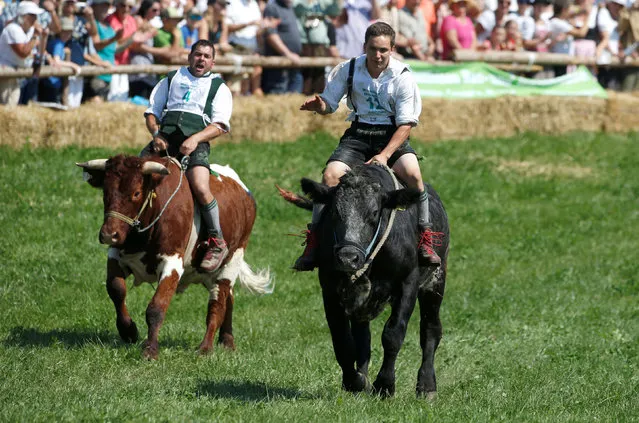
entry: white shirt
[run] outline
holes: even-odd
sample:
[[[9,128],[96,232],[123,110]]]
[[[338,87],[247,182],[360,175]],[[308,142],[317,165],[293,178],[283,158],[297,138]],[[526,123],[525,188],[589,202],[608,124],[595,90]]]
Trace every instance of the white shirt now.
[[[535,21],[532,17],[528,16],[519,16],[518,14],[517,19],[518,26],[523,40],[532,40],[534,36],[535,28]]]
[[[481,25],[484,31],[477,35],[477,42],[482,43],[486,40],[490,39],[491,33],[496,24],[496,18],[493,10],[486,9],[478,16],[476,21]]]
[[[30,41],[33,36],[34,31],[33,26],[26,34],[21,26],[14,22],[12,22],[4,28],[0,37],[0,65],[4,66],[19,67],[26,67],[26,59],[23,59],[16,54],[11,47],[11,45],[26,43]]]
[[[375,79],[371,77],[366,67],[366,55],[362,55],[356,58],[351,99],[354,103],[360,122],[379,125],[391,125],[392,121],[389,116],[395,116],[396,125],[410,124],[415,127],[418,123],[422,107],[420,92],[411,71],[402,72],[409,66],[390,56],[388,67]],[[339,103],[347,93],[347,83],[349,67],[349,61],[345,61],[334,68],[329,74],[325,90],[321,95],[331,113],[337,110]],[[356,114],[349,100],[347,105],[352,111],[346,120],[354,121]]]
[[[614,20],[607,9],[603,8],[599,13],[599,20],[598,24],[601,30],[609,33],[609,39],[607,48],[603,50],[598,62],[598,64],[610,64],[613,54],[617,56],[619,49],[619,34],[617,30],[618,22]]]
[[[226,23],[230,25],[250,23],[257,20],[261,20],[262,16],[258,3],[254,0],[231,0],[227,6]],[[229,32],[229,41],[234,43],[236,39],[252,40],[256,39],[258,29],[258,25],[250,25],[234,32]]]
[[[199,78],[192,76],[187,67],[181,67],[172,79],[169,94],[168,89],[168,78],[162,79],[154,88],[150,97],[150,105],[145,114],[153,114],[160,120],[165,110],[170,111],[183,111],[203,116],[204,123],[207,125],[211,123],[217,123],[224,126],[226,130],[230,130],[230,120],[232,112],[232,95],[230,90],[225,84],[221,84],[211,104],[211,116],[205,116],[204,111],[212,79],[220,76],[216,74],[211,74]]]
[[[554,18],[550,20],[549,27],[549,31],[553,39],[554,39],[560,35],[567,33],[573,29],[573,27],[570,23],[565,20],[558,18]],[[568,35],[565,40],[555,43],[551,50],[552,54],[553,53],[573,54],[573,42],[574,38],[572,35]]]

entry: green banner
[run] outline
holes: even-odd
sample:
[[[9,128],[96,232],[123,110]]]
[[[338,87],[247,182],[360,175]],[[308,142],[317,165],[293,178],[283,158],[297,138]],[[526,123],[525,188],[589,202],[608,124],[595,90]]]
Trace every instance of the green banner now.
[[[471,63],[439,66],[423,62],[408,60],[409,64],[420,89],[422,97],[433,98],[467,99],[472,98],[491,98],[508,95],[517,96],[533,96],[537,95],[552,96],[582,96],[602,98],[607,98],[607,94],[586,67],[582,66],[578,67],[576,71],[557,78],[541,79],[532,79],[519,76],[497,69],[485,63]]]

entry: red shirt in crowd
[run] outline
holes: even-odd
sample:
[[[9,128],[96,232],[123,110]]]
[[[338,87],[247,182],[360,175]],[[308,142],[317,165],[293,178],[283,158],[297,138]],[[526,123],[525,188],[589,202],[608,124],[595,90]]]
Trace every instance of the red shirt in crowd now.
[[[119,18],[115,12],[106,18],[107,23],[116,31],[120,29],[120,28],[124,28],[123,35],[123,40],[130,36],[134,34],[137,30],[137,24],[134,17],[130,15],[126,15],[123,23]],[[115,55],[115,64],[117,65],[130,64],[130,48],[127,48],[123,51]]]

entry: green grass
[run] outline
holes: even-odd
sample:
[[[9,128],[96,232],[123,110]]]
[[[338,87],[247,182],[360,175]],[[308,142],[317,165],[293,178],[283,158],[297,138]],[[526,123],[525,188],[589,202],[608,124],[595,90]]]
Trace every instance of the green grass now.
[[[113,307],[104,289],[106,249],[96,241],[102,217],[101,193],[85,184],[73,162],[109,156],[118,151],[69,149],[0,149],[0,421],[98,420],[123,421],[426,421],[449,422],[484,421],[530,422],[639,421],[639,238],[639,137],[590,134],[550,137],[527,134],[513,138],[414,145],[422,156],[423,175],[438,189],[451,219],[451,245],[447,291],[442,310],[444,336],[436,357],[440,398],[433,403],[415,399],[414,389],[420,356],[416,311],[397,363],[397,394],[388,400],[340,391],[341,374],[333,355],[316,273],[295,274],[288,269],[301,250],[300,239],[286,235],[302,230],[310,215],[278,198],[273,183],[296,189],[301,176],[316,178],[337,141],[319,134],[288,144],[226,144],[213,148],[212,161],[232,165],[256,194],[259,215],[246,258],[256,268],[270,267],[277,280],[274,294],[260,298],[237,292],[234,320],[237,352],[218,350],[204,358],[194,353],[203,336],[207,292],[196,285],[173,299],[160,335],[160,360],[153,362],[142,361],[140,345],[124,345],[118,338]],[[130,290],[126,301],[143,335],[146,331],[144,312],[154,287],[146,285]],[[381,364],[380,334],[387,312],[373,323],[372,377]]]

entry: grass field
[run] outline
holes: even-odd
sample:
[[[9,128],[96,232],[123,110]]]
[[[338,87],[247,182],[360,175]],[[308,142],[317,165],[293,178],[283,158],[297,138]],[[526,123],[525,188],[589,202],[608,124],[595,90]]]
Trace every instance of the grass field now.
[[[196,285],[173,300],[160,335],[160,360],[153,362],[142,361],[140,345],[123,345],[116,332],[114,310],[104,287],[106,249],[96,241],[103,214],[101,193],[85,184],[73,162],[109,156],[119,151],[69,148],[61,150],[0,148],[0,421],[193,421],[297,422],[422,421],[453,422],[482,421],[530,422],[639,421],[639,137],[584,134],[550,138],[527,134],[514,138],[426,144],[416,143],[425,177],[437,188],[448,210],[452,232],[447,291],[442,310],[444,336],[436,357],[440,398],[435,403],[415,399],[414,389],[420,357],[416,312],[398,360],[396,397],[386,400],[367,395],[353,395],[340,391],[341,374],[333,355],[316,273],[295,274],[288,269],[301,250],[300,240],[286,234],[300,231],[311,216],[278,198],[273,183],[297,189],[300,176],[320,178],[320,170],[337,141],[321,135],[310,136],[295,143],[222,145],[215,147],[212,161],[231,164],[254,191],[258,204],[258,218],[246,259],[256,268],[270,267],[277,284],[271,296],[255,297],[237,291],[234,324],[237,352],[218,350],[204,358],[194,353],[203,335],[207,292]],[[148,284],[131,290],[126,301],[142,333],[147,332],[143,314],[154,288]],[[373,377],[381,362],[380,333],[387,313],[373,323]]]

